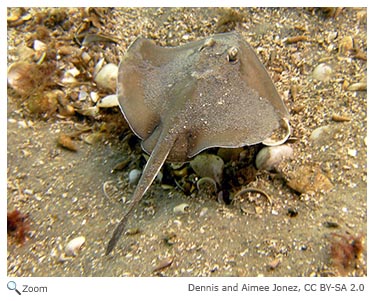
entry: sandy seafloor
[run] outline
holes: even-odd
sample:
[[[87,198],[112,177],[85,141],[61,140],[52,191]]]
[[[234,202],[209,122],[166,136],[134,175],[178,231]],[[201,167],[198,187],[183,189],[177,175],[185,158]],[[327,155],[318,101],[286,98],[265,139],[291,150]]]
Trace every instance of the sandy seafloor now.
[[[193,8],[143,9],[121,8],[101,10],[35,8],[22,10],[8,9],[8,66],[14,62],[27,59],[33,62],[46,52],[41,64],[56,66],[49,74],[50,79],[35,80],[46,84],[33,95],[27,91],[22,95],[8,86],[7,125],[7,200],[9,212],[15,209],[27,215],[28,229],[25,242],[20,244],[14,235],[8,235],[7,276],[339,276],[366,276],[367,270],[367,10],[363,8],[346,8],[341,11],[329,11],[305,8],[245,8],[229,10],[214,8]],[[266,67],[291,115],[292,137],[287,143],[294,151],[293,157],[279,165],[278,172],[256,171],[251,180],[236,188],[252,187],[261,189],[269,194],[274,202],[272,206],[261,205],[247,215],[240,206],[222,204],[215,196],[196,190],[187,195],[177,185],[154,183],[129,220],[129,234],[122,237],[114,251],[108,256],[104,255],[106,245],[125,210],[134,189],[128,178],[130,170],[143,167],[145,162],[138,139],[132,134],[117,108],[101,109],[93,116],[84,116],[79,110],[93,105],[92,100],[81,96],[95,92],[101,97],[111,93],[95,86],[92,75],[96,64],[103,57],[104,62],[118,64],[130,43],[141,35],[163,46],[176,46],[223,31],[239,31],[255,50]],[[78,236],[85,236],[85,242],[75,256],[66,256],[65,248],[69,241]],[[59,103],[38,103],[42,93],[58,89],[65,95]],[[71,135],[78,150],[74,152],[60,147],[55,143],[61,133]],[[302,179],[313,170],[318,173],[309,186],[292,189],[290,179]],[[79,45],[86,33],[107,35],[116,41],[95,41],[85,46]],[[62,83],[62,77],[74,67],[79,71],[74,84]],[[48,49],[36,54],[31,51],[35,39],[48,45]],[[321,64],[325,64],[325,80],[314,77],[314,69]],[[176,214],[173,209],[181,203],[189,204],[185,214]],[[129,160],[125,168],[113,171],[123,160]],[[353,255],[355,242],[364,248]],[[166,164],[163,175],[171,173],[170,165]],[[91,59],[82,63],[82,51]],[[72,116],[63,109],[74,107]],[[337,248],[337,256],[333,256],[333,248]],[[351,252],[345,259],[343,252]]]

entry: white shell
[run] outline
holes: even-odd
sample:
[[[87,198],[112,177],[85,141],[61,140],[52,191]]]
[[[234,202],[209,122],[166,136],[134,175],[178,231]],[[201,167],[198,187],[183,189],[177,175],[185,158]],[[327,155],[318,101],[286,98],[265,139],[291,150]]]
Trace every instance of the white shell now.
[[[66,245],[65,250],[65,254],[68,256],[77,256],[77,254],[79,250],[84,243],[85,241],[85,237],[81,236],[80,236],[73,239]]]
[[[173,212],[176,214],[182,214],[186,213],[186,209],[190,206],[186,203],[180,203],[182,204],[178,205],[173,208]]]
[[[102,68],[105,61],[104,58],[101,58],[97,63],[94,68],[93,75],[94,79],[98,73]]]
[[[332,74],[332,68],[328,65],[324,63],[320,63],[313,71],[313,75],[312,73],[313,78],[322,81],[327,81],[331,78]]]
[[[99,96],[97,92],[90,92],[90,96],[91,100],[95,103],[97,103],[99,99]]]
[[[38,40],[35,40],[33,44],[33,47],[35,51],[39,52],[43,52],[47,50],[47,45],[45,43]]]
[[[104,89],[108,89],[115,92],[116,90],[117,79],[118,73],[118,66],[114,64],[110,63],[110,64],[105,65],[98,73],[95,77],[94,80],[98,86],[99,87]]]
[[[117,95],[113,94],[111,95],[109,95],[103,98],[97,103],[97,107],[104,108],[116,107],[120,105],[119,104],[118,100]]]
[[[271,170],[275,169],[282,160],[285,159],[291,158],[293,155],[293,150],[290,146],[286,145],[278,145],[280,146],[265,147],[257,154],[256,159],[256,165],[257,169],[262,169],[270,171]]]

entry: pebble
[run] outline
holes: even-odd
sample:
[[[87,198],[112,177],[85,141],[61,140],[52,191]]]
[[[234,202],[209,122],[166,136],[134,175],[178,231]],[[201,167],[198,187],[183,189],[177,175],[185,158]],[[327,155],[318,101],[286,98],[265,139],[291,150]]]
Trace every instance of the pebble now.
[[[300,193],[316,192],[327,191],[333,188],[333,185],[327,176],[323,174],[320,168],[316,166],[310,166],[306,165],[298,168],[291,177],[291,179],[287,181],[287,185],[294,190]]]
[[[98,73],[95,77],[94,80],[98,86],[98,87],[115,92],[116,91],[116,87],[118,71],[118,66],[114,64],[110,63],[110,64],[105,65]]]
[[[65,248],[65,254],[68,256],[77,256],[78,252],[85,241],[85,237],[81,236],[77,237],[68,242],[68,243]]]
[[[293,150],[290,146],[286,145],[281,145],[277,146],[265,147],[257,154],[256,159],[256,168],[260,170],[260,169],[269,171],[274,170],[283,159],[287,159],[292,158],[293,154]]]
[[[141,177],[142,171],[138,169],[132,169],[130,172],[128,178],[129,176],[129,181],[130,185],[135,185],[137,184],[140,177]]]
[[[328,65],[324,63],[317,65],[316,67],[313,71],[313,75],[312,73],[313,78],[322,81],[327,81],[331,78],[332,74],[332,68]]]

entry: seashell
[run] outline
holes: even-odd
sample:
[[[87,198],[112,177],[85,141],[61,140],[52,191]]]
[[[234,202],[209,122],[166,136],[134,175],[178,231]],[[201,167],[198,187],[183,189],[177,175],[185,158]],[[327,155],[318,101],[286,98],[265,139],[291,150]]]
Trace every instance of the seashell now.
[[[191,162],[190,160],[190,165],[195,172],[199,177],[208,177],[213,179],[219,184],[221,184],[224,166],[224,162],[221,157],[211,154],[198,154]]]
[[[98,73],[102,68],[103,66],[105,61],[104,58],[101,58],[97,63],[94,68],[93,73],[93,77],[95,78]]]
[[[65,72],[61,81],[64,84],[72,84],[77,82],[77,79],[69,72]]]
[[[43,52],[47,50],[47,45],[43,42],[38,40],[34,40],[33,47],[33,49],[37,52]]]
[[[344,122],[351,121],[351,118],[347,116],[343,115],[341,115],[333,114],[332,116],[332,120],[338,122]]]
[[[81,109],[77,109],[76,111],[80,114],[85,116],[96,117],[99,113],[99,108],[95,106],[91,107],[89,107]]]
[[[349,91],[366,91],[367,89],[367,82],[365,81],[360,81],[362,82],[355,83],[348,86],[346,90]]]
[[[33,74],[35,74],[36,66],[35,64],[31,64],[26,62],[17,62],[10,65],[8,69],[7,79],[9,84],[17,93],[21,94],[25,94],[31,91],[35,87],[35,82],[33,78]]]
[[[103,98],[97,103],[97,107],[104,108],[116,107],[120,105],[119,104],[118,99],[116,94],[111,94],[113,95],[109,95]]]
[[[138,169],[134,169],[130,171],[128,176],[130,185],[136,185],[142,173],[142,171]]]
[[[81,57],[86,64],[88,64],[90,62],[91,58],[91,56],[86,52],[82,52]]]
[[[329,143],[332,139],[334,135],[338,130],[338,128],[334,126],[330,125],[326,126],[322,126],[317,128],[313,130],[310,136],[310,140],[315,144],[319,145],[323,145]]]
[[[95,77],[94,80],[98,86],[99,87],[103,89],[106,89],[114,92],[116,91],[116,87],[118,74],[118,66],[114,64],[111,63],[104,66],[103,67],[98,73]]]
[[[275,169],[283,159],[288,159],[292,158],[293,154],[293,150],[290,146],[286,145],[280,145],[278,146],[264,147],[264,148],[260,150],[256,157],[256,168],[260,170],[261,169],[270,171]]]
[[[316,79],[320,81],[329,81],[332,75],[332,68],[328,65],[324,63],[321,63],[313,70],[313,74],[312,75],[314,79]]]
[[[99,94],[96,92],[90,92],[90,96],[91,100],[95,103],[97,103],[99,99]]]
[[[200,178],[197,182],[197,188],[200,192],[203,191],[212,192],[216,192],[217,190],[217,185],[214,179],[213,179],[209,177],[202,177],[204,178]]]
[[[187,212],[186,209],[190,206],[186,203],[181,203],[181,204],[176,206],[173,208],[173,212],[176,214],[183,214]]]
[[[262,141],[262,145],[263,144],[267,146],[276,146],[281,145],[287,141],[291,134],[291,127],[287,118],[282,118],[283,125],[282,123],[281,128],[277,129],[273,135]]]
[[[77,256],[78,252],[84,243],[85,241],[85,237],[81,236],[80,236],[73,239],[66,245],[65,250],[65,254],[68,256]]]

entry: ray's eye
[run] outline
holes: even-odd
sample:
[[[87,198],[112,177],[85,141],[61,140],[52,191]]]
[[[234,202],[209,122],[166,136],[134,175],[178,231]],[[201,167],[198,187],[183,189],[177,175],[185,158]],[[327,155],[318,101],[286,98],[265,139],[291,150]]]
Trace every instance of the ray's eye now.
[[[238,60],[239,52],[238,48],[234,47],[231,47],[227,52],[227,58],[230,63],[236,63]]]

